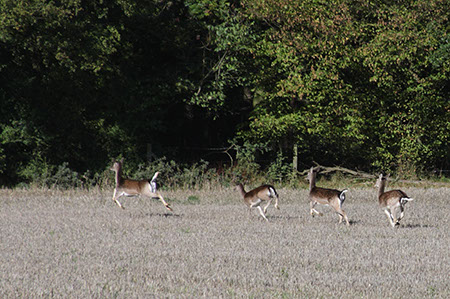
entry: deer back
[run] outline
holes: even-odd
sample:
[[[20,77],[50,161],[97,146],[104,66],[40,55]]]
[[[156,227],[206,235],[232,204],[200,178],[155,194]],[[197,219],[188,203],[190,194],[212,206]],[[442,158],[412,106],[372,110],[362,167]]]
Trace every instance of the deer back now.
[[[311,201],[315,201],[321,204],[328,204],[332,201],[335,200],[339,200],[339,196],[341,193],[341,191],[333,189],[322,188],[318,187],[314,187],[310,192],[309,196]]]
[[[262,185],[250,191],[246,194],[246,197],[256,197],[262,200],[268,201],[277,196],[277,194],[274,187],[270,185]]]
[[[391,190],[381,194],[379,197],[379,204],[383,207],[387,207],[385,206],[392,207],[396,205],[396,204],[400,203],[401,198],[408,197],[405,192],[404,192],[400,190]]]
[[[122,179],[116,188],[119,190],[117,191],[122,191],[130,195],[145,194],[143,195],[147,194],[150,189],[149,182],[146,180],[140,180]]]

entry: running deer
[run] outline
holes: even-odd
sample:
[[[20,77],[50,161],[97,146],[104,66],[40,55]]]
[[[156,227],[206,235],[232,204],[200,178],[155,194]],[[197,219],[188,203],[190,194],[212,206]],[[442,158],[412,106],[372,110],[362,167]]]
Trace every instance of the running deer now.
[[[404,191],[398,190],[384,191],[387,184],[387,180],[390,175],[384,176],[380,174],[375,186],[378,187],[378,197],[380,206],[382,207],[387,216],[392,227],[395,227],[396,225],[400,225],[400,221],[404,215],[404,207],[407,202],[413,200],[413,198],[408,197]],[[392,213],[398,208],[400,209],[400,215],[398,219],[394,216],[397,216],[396,213]]]
[[[350,225],[349,221],[347,216],[345,212],[342,208],[342,204],[344,203],[345,199],[345,192],[349,191],[346,189],[339,191],[339,190],[316,187],[316,172],[319,170],[315,170],[313,166],[308,173],[309,185],[310,212],[311,216],[317,215],[322,216],[323,214],[319,212],[315,209],[316,204],[328,205],[334,208],[334,209],[339,216],[339,223],[341,223],[344,218],[348,227]]]
[[[279,197],[274,187],[270,185],[263,185],[256,188],[248,192],[244,191],[244,186],[241,184],[237,184],[236,188],[240,193],[249,209],[256,207],[263,218],[268,221],[265,215],[267,209],[271,203],[272,200],[275,199],[275,208],[279,209],[278,204],[278,199]],[[266,201],[268,203],[263,207],[265,208],[261,208],[261,204]]]
[[[127,196],[133,196],[142,195],[147,196],[153,198],[158,198],[163,203],[167,210],[173,211],[169,204],[165,201],[161,194],[157,190],[156,179],[160,172],[156,172],[151,180],[135,180],[127,179],[122,177],[122,169],[123,159],[120,160],[113,163],[111,170],[115,172],[115,187],[113,196],[112,200],[116,202],[116,203],[120,208],[124,209],[123,205],[117,199],[124,195]]]

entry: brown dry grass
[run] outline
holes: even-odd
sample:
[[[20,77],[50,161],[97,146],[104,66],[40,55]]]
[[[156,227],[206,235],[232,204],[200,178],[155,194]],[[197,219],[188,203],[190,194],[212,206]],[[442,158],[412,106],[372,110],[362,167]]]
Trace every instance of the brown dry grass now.
[[[416,199],[407,205],[402,226],[396,229],[391,228],[385,215],[376,204],[375,189],[354,189],[349,191],[344,207],[352,223],[350,227],[337,224],[338,217],[327,207],[321,208],[325,216],[310,218],[306,190],[279,190],[281,211],[269,207],[268,216],[270,223],[262,222],[255,212],[250,215],[234,189],[212,191],[166,192],[165,197],[172,203],[175,213],[171,215],[158,201],[141,198],[121,199],[127,210],[120,210],[110,199],[112,192],[60,191],[48,190],[34,191],[0,190],[0,298],[25,297],[29,298],[42,297],[113,297],[124,298],[147,297],[163,297],[312,298],[320,297],[331,298],[450,298],[449,271],[449,203],[450,188],[405,188],[406,193]]]

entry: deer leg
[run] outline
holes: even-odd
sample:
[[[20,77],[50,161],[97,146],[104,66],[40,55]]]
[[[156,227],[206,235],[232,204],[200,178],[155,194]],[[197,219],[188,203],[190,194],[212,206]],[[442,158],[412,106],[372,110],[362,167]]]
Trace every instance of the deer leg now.
[[[316,206],[317,202],[313,201],[315,202],[311,201],[310,204],[310,213],[312,217],[314,217],[314,213],[320,216],[322,216],[324,215],[313,208]]]
[[[336,212],[338,213],[340,220],[339,218],[339,223],[342,223],[342,219],[345,219],[347,227],[348,226],[350,225],[349,222],[348,218],[344,210],[340,209],[338,209],[340,210]]]
[[[267,204],[268,205],[265,205],[263,209],[264,213],[266,213],[268,207],[270,206],[272,199],[270,199]]]
[[[397,217],[397,211],[394,210],[394,214],[391,212],[392,219],[394,224],[393,225],[395,228],[395,225],[399,225],[400,224],[399,222],[401,218],[397,218],[399,219],[395,218]]]
[[[260,206],[261,202],[262,203],[261,199],[258,198],[257,201],[251,202],[249,204],[249,215],[251,218],[252,214],[251,216],[252,210],[252,208],[256,208],[261,209]]]
[[[402,205],[400,205],[400,215],[398,219],[399,222],[404,216],[404,209]]]
[[[345,219],[347,227],[348,225],[349,227],[349,223],[348,218],[345,212],[341,207],[340,203],[338,202],[332,202],[330,205],[334,208],[339,217],[339,223],[342,223],[342,220]]]
[[[168,210],[172,212],[173,212],[173,210],[168,203],[167,203],[159,192],[158,192],[154,194],[156,194],[156,195],[166,208]]]
[[[258,205],[257,207],[259,212],[264,219],[268,222],[268,220],[265,215],[261,207]]]
[[[344,218],[346,222],[346,225],[349,226],[350,226],[350,224],[347,216],[345,212],[344,213]]]
[[[121,205],[121,203],[115,198],[113,198],[113,199],[120,208],[125,209],[123,205]]]
[[[117,189],[115,189],[114,192],[112,200],[115,201],[115,202],[120,208],[125,209],[118,200],[119,197],[120,199],[121,195],[120,195],[116,197],[117,193]]]
[[[310,204],[310,213],[312,217],[314,217],[314,213],[315,209],[314,210],[315,204],[316,203],[311,201]]]
[[[385,209],[384,211],[388,217],[389,220],[392,227],[396,226],[395,225],[394,219],[391,213],[388,209]]]
[[[348,227],[350,225],[350,221],[349,223],[347,215],[345,212],[341,207],[341,205],[339,203],[333,202],[331,205],[334,209],[338,215],[339,217],[339,223],[342,223],[342,219],[345,219],[345,223]]]

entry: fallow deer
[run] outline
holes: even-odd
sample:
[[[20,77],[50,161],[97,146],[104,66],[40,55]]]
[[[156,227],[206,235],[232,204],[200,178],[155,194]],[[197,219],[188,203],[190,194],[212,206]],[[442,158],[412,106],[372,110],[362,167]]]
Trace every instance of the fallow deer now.
[[[319,212],[315,209],[316,204],[328,205],[334,208],[334,209],[339,216],[339,223],[341,223],[344,218],[348,227],[350,225],[349,221],[345,211],[341,208],[345,200],[345,192],[349,191],[346,189],[339,191],[339,190],[316,187],[316,171],[313,166],[308,173],[309,185],[310,212],[311,216],[317,215],[322,216],[323,214]]]
[[[387,184],[387,180],[390,175],[384,176],[380,174],[375,186],[378,187],[378,194],[379,204],[383,209],[387,216],[392,227],[395,227],[396,225],[400,225],[400,221],[404,215],[404,207],[407,202],[414,199],[409,197],[401,190],[391,190],[386,192],[384,191]],[[395,209],[400,208],[400,214],[398,220],[396,217]]]
[[[274,187],[270,185],[263,185],[256,188],[248,192],[244,191],[244,187],[242,184],[238,184],[235,188],[239,191],[243,198],[245,203],[250,209],[256,207],[263,218],[267,221],[269,221],[265,215],[267,209],[271,203],[272,200],[275,199],[275,208],[279,209],[278,204],[278,200],[279,196]],[[263,207],[265,208],[261,208],[261,204],[266,201],[268,203]]]
[[[133,196],[142,195],[147,196],[153,198],[159,198],[168,211],[173,211],[169,204],[165,201],[163,197],[157,190],[156,179],[160,172],[156,172],[151,180],[135,180],[127,179],[122,177],[122,170],[123,158],[121,161],[117,161],[113,163],[111,170],[115,172],[115,187],[113,196],[112,200],[116,202],[116,203],[120,208],[124,209],[123,205],[117,199],[124,195],[127,196]]]

